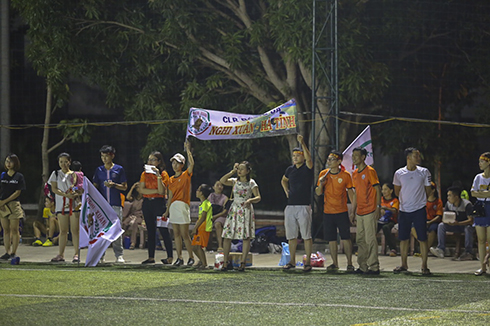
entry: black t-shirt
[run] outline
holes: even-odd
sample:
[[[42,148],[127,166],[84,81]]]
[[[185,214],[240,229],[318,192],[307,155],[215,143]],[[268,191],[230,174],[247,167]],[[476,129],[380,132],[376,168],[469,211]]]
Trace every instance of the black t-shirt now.
[[[313,170],[308,168],[305,163],[298,169],[294,164],[288,167],[285,172],[285,177],[289,179],[289,191],[288,205],[311,205],[311,195],[313,179]]]
[[[19,190],[23,191],[26,189],[25,180],[23,174],[16,172],[13,176],[9,176],[7,172],[3,172],[1,175],[0,192],[0,200],[4,200],[11,196],[15,191]],[[19,196],[16,200],[20,200]]]

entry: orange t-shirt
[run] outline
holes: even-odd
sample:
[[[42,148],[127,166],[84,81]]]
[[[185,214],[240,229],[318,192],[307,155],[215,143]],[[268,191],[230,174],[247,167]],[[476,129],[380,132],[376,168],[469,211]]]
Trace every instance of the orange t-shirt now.
[[[356,214],[361,216],[366,215],[372,213],[376,210],[377,205],[376,198],[377,192],[374,186],[379,185],[379,180],[375,169],[368,165],[364,169],[359,172],[357,168],[352,175],[353,184],[356,191],[357,205],[357,210]]]
[[[171,203],[177,200],[184,202],[190,205],[191,178],[192,174],[190,174],[185,169],[179,177],[172,176],[169,180],[169,184],[168,188],[173,194]]]
[[[347,189],[353,188],[352,179],[350,173],[347,171],[341,171],[336,174],[328,173],[327,180],[324,186],[323,192],[324,194],[324,213],[331,214],[336,214],[346,212],[348,211],[347,204]],[[320,178],[327,173],[330,169],[326,169],[320,172],[317,184],[318,187]]]
[[[392,219],[396,224],[397,222],[397,217],[399,209],[399,202],[398,198],[393,198],[389,200],[386,200],[383,196],[381,199],[381,206],[383,207],[394,208],[398,211],[392,215]]]
[[[437,199],[431,202],[427,201],[426,205],[427,215],[427,219],[430,220],[434,219],[437,216],[442,216],[443,214],[443,202],[438,197]]]
[[[140,182],[144,182],[145,184],[145,188],[150,189],[158,189],[158,178],[156,174],[149,173],[143,172],[140,178]],[[161,174],[163,184],[167,187],[168,187],[169,180],[169,176],[167,172],[163,171]],[[148,198],[164,198],[164,195],[158,194],[145,194],[147,195],[143,195],[143,197]]]

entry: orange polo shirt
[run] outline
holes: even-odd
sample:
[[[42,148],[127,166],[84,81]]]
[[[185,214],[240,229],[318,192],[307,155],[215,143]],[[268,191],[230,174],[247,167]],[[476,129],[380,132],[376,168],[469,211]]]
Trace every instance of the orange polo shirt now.
[[[369,214],[374,212],[377,206],[376,197],[377,192],[374,186],[379,185],[379,180],[375,169],[368,165],[360,172],[357,168],[353,173],[352,178],[355,190],[356,190],[357,206],[357,210],[356,214],[361,216]]]
[[[169,180],[169,184],[168,188],[173,194],[171,203],[178,200],[186,203],[190,206],[191,178],[192,174],[190,174],[185,169],[179,177],[172,176]]]
[[[143,172],[140,178],[140,182],[144,182],[147,189],[158,189],[158,176],[155,174]],[[169,181],[169,176],[167,172],[163,171],[161,174],[163,184],[167,187],[168,187]],[[155,194],[145,194],[147,195],[143,195],[143,197],[150,198],[163,198],[164,196],[165,195]]]
[[[347,189],[353,188],[352,179],[350,173],[347,171],[342,171],[342,170],[336,174],[328,173],[326,182],[323,189],[324,197],[324,213],[331,214],[336,214],[346,212],[348,211],[347,204]],[[330,169],[326,169],[320,172],[317,184],[318,187],[320,178],[327,173]]]

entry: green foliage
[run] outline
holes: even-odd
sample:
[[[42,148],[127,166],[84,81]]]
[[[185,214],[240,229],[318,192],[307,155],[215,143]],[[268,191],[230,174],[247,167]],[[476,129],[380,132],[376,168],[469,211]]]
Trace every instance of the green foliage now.
[[[70,120],[63,120],[59,122],[59,126],[57,128],[61,130],[64,139],[71,141],[75,143],[86,143],[90,141],[92,131],[94,127],[87,125],[88,121],[83,119],[74,119]]]

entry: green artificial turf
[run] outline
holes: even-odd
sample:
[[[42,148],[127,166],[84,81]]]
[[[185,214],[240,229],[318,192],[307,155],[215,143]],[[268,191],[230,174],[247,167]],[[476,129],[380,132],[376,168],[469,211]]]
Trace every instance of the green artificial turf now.
[[[290,272],[261,270],[249,270],[244,273],[232,272],[225,273],[174,268],[121,266],[94,268],[30,264],[17,266],[0,265],[0,325],[97,325],[109,323],[117,323],[123,325],[261,325],[490,325],[490,277],[478,278],[474,276],[441,274],[425,277],[420,275],[383,273],[379,276],[364,276],[341,274],[327,274],[323,271],[317,271],[307,274],[297,271]]]

